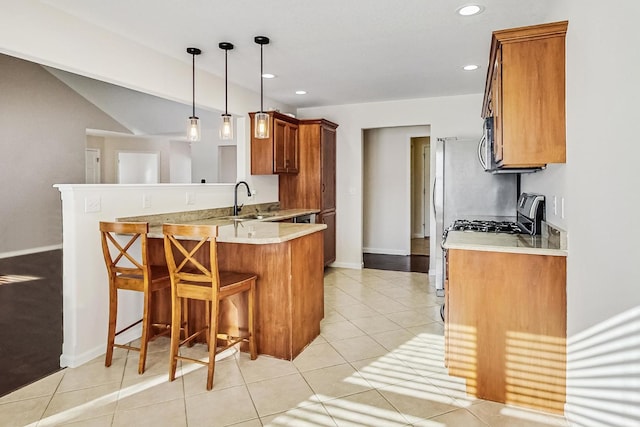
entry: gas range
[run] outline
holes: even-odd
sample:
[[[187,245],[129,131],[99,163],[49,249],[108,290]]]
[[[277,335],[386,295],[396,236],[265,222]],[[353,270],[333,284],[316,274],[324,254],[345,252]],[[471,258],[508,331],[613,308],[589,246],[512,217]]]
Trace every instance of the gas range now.
[[[449,231],[489,232],[494,233],[523,234],[536,235],[541,233],[541,223],[544,218],[544,196],[539,194],[529,193],[522,193],[518,200],[516,221],[503,221],[474,219],[470,220],[464,219],[455,220],[443,233],[443,244]]]

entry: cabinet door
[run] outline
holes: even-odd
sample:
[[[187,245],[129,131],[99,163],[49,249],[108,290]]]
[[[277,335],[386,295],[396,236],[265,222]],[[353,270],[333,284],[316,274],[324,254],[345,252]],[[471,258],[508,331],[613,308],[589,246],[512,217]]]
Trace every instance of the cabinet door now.
[[[321,210],[326,210],[335,209],[336,205],[336,130],[322,126],[321,131],[321,203]]]
[[[273,139],[274,152],[273,167],[274,173],[298,173],[298,126],[276,118],[273,125]]]
[[[273,160],[273,171],[276,173],[287,173],[286,160],[286,145],[288,130],[288,124],[282,120],[274,119],[273,124],[273,147],[274,151]]]
[[[326,266],[335,261],[336,257],[336,215],[335,211],[330,211],[326,212],[321,212],[318,223],[323,223],[327,225],[327,227],[324,231],[324,265]]]
[[[293,124],[287,123],[285,134],[285,168],[287,173],[299,173],[298,130],[298,126]]]

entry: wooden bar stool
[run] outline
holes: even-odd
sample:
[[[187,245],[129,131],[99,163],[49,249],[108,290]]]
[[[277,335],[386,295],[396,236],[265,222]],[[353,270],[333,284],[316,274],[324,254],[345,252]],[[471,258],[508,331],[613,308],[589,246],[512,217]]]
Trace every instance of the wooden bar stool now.
[[[215,355],[240,342],[248,342],[251,360],[256,360],[257,350],[255,340],[255,287],[257,276],[253,274],[227,271],[219,271],[216,244],[217,226],[163,224],[165,254],[171,279],[172,309],[171,342],[169,380],[174,381],[178,359],[208,365],[207,390],[212,390],[215,365]],[[225,333],[219,333],[220,300],[244,292],[248,293],[248,309],[247,313],[248,331],[242,336],[235,336]],[[180,341],[182,302],[186,299],[201,300],[206,302],[206,326]],[[190,342],[204,332],[208,346],[208,362],[178,355],[179,346]],[[224,344],[218,348],[218,340],[223,340]]]
[[[150,315],[151,293],[170,286],[170,279],[168,269],[164,266],[149,266],[147,247],[148,222],[100,222],[100,228],[103,253],[109,277],[109,319],[107,349],[105,360],[105,366],[111,366],[114,347],[139,351],[138,373],[142,374],[145,369],[147,347],[152,327],[159,327],[163,329],[158,335],[168,334],[171,330],[168,324],[150,324]],[[143,318],[116,332],[118,300],[118,290],[128,290],[142,292],[144,301],[143,306]],[[141,343],[139,348],[128,345],[115,343],[115,337],[142,322],[142,328]],[[140,251],[133,251],[132,247],[137,240],[140,244]]]

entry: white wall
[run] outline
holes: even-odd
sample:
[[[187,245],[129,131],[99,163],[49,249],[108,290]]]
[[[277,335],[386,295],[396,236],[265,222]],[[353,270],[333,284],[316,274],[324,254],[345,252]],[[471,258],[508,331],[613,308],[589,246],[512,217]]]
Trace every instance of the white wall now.
[[[170,141],[170,182],[175,183],[192,183],[192,168],[190,142],[185,141]]]
[[[182,77],[191,74],[191,62],[188,57],[181,60],[161,54],[151,48],[134,43],[105,29],[93,26],[36,0],[3,3],[0,18],[0,53],[104,81],[186,104],[191,104],[191,81]],[[42,230],[33,229],[33,236],[21,229],[19,238],[13,239],[17,246],[4,249],[11,250],[35,248],[59,244],[61,235],[58,194],[50,187],[55,183],[84,183],[84,155],[85,141],[84,128],[108,129],[96,122],[85,124],[82,130],[82,146],[78,147],[75,139],[68,141],[73,145],[55,147],[41,136],[31,141],[55,152],[56,156],[40,156],[44,159],[56,158],[55,166],[60,172],[48,184],[50,204],[44,209],[35,209],[29,212],[47,212],[47,222],[33,221],[44,225]],[[199,108],[224,110],[224,79],[199,69],[197,98]],[[260,106],[260,94],[229,83],[229,91],[235,95],[229,99],[228,109],[231,114],[243,116]],[[238,179],[248,179],[250,168],[250,129],[242,118],[238,116],[236,138],[238,146]],[[277,201],[278,176],[257,176],[249,181],[253,188],[259,188],[264,195],[274,196]],[[11,147],[16,158],[28,158],[35,147],[32,143],[18,144],[10,138],[2,138]],[[30,109],[30,115],[44,120],[53,120],[58,104],[54,102],[38,104],[44,111]],[[33,194],[25,190],[20,196],[27,201],[13,204],[16,209],[33,203]],[[290,106],[265,98],[265,104],[284,111],[292,111]],[[57,127],[64,125],[66,120],[56,120]],[[94,46],[108,46],[108,49],[95,49]],[[125,132],[125,128],[112,129]],[[52,75],[43,71],[53,80]]]
[[[640,271],[640,227],[637,222],[640,199],[638,188],[640,181],[638,131],[638,103],[640,88],[637,76],[640,66],[639,33],[636,20],[640,14],[640,2],[629,0],[615,2],[615,7],[605,2],[589,2],[588,7],[580,0],[566,0],[557,4],[556,20],[569,19],[566,47],[567,164],[526,182],[527,187],[538,188],[548,196],[564,195],[569,246],[567,294],[568,348],[568,379],[567,416],[578,425],[640,425]]]
[[[190,76],[192,64],[187,54],[181,60],[164,55],[149,47],[135,43],[103,28],[97,27],[62,12],[38,0],[25,0],[17,2],[4,2],[0,16],[0,52],[88,77],[191,105],[192,101],[192,81],[182,76]],[[198,69],[197,107],[224,111],[224,79]],[[249,111],[255,111],[260,104],[260,94],[230,83],[228,92],[234,95],[228,99],[229,114],[245,116]],[[282,111],[292,111],[291,107],[265,97],[264,104]],[[108,49],[96,49],[95,46],[108,46]]]
[[[85,128],[92,127],[124,132],[125,128],[59,81],[39,65],[0,54],[0,183],[0,257],[10,257],[22,254],[59,248],[62,236],[62,223],[59,194],[52,186],[58,182],[85,183],[85,153],[86,141]]]
[[[367,253],[375,253],[401,255],[409,255],[411,247],[411,137],[428,136],[429,130],[427,126],[400,127],[369,129],[364,131],[363,140],[363,251]]]
[[[431,140],[441,137],[457,136],[463,138],[478,138],[481,133],[482,123],[480,112],[482,101],[482,94],[458,96],[333,106],[298,109],[298,116],[302,118],[324,117],[338,124],[337,136],[337,257],[334,266],[362,268],[363,230],[363,129],[404,126],[423,126],[430,125]],[[432,226],[431,235],[435,234],[433,228],[435,221],[431,215],[430,220]],[[437,239],[431,239],[432,247]],[[429,181],[433,183],[433,175]]]

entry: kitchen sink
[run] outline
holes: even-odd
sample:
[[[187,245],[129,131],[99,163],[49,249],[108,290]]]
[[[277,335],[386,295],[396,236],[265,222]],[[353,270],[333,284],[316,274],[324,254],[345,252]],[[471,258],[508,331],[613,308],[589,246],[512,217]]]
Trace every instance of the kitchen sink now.
[[[232,221],[237,221],[260,220],[275,216],[273,215],[275,214],[261,213],[257,213],[253,214],[249,214],[229,217]]]

